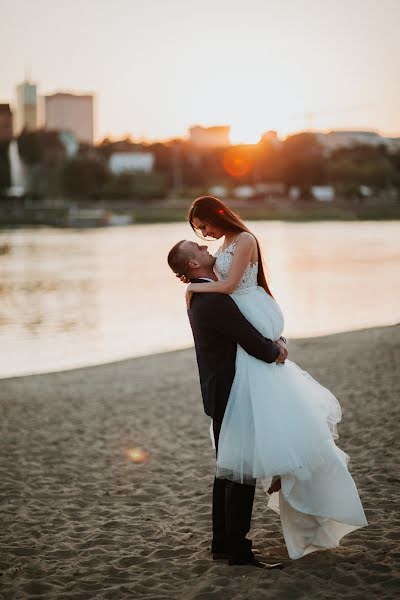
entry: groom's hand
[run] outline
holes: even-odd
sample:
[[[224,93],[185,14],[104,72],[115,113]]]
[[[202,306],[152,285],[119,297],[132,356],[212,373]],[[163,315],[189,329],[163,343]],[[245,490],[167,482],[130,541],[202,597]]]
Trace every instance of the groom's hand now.
[[[285,361],[288,355],[288,351],[286,345],[283,341],[282,339],[278,339],[275,343],[278,345],[280,352],[276,360],[276,364],[283,364]]]

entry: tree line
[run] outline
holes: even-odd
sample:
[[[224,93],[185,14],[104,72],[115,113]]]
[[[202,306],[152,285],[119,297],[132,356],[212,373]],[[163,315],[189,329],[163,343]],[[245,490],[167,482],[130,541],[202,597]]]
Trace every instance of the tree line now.
[[[80,145],[78,153],[70,157],[57,131],[38,130],[34,132],[23,131],[17,140],[20,156],[27,168],[29,176],[29,195],[39,198],[57,195],[69,198],[102,199],[136,198],[141,199],[164,198],[171,194],[190,196],[207,192],[210,186],[223,185],[229,190],[239,185],[249,185],[280,182],[288,189],[293,185],[299,189],[301,198],[308,199],[313,185],[333,185],[338,196],[345,198],[353,198],[360,194],[360,186],[368,186],[374,194],[390,189],[400,195],[400,151],[390,152],[386,146],[360,145],[340,148],[328,153],[314,133],[304,132],[290,136],[280,143],[265,137],[257,144],[233,146],[226,148],[197,148],[185,140],[177,139],[162,143],[139,144],[129,139],[114,142],[106,138],[96,146]],[[109,159],[112,154],[121,151],[125,152],[148,151],[154,155],[154,167],[152,173],[129,173],[113,174],[109,167]],[[8,142],[0,142],[0,191],[3,195],[11,184],[10,168],[8,156]]]

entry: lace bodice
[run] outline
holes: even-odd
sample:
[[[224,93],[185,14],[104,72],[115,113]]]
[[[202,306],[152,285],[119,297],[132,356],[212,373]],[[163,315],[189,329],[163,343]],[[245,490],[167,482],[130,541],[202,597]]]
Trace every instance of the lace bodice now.
[[[234,253],[236,245],[236,239],[223,250],[219,249],[214,256],[216,257],[215,270],[217,275],[220,280],[225,280],[229,273],[233,260]],[[256,286],[257,286],[258,262],[248,264],[241,280],[233,293],[243,293]]]

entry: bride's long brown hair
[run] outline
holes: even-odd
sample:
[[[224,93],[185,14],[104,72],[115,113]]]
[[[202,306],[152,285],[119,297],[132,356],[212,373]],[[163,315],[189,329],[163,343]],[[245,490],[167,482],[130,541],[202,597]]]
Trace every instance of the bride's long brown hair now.
[[[229,207],[216,197],[212,196],[202,196],[194,200],[189,211],[188,218],[190,225],[196,234],[201,237],[193,223],[193,219],[196,218],[212,226],[218,227],[225,233],[239,233],[245,231],[252,234],[255,237],[258,251],[258,272],[257,281],[259,286],[263,287],[266,292],[272,297],[273,296],[268,285],[264,270],[261,252],[258,240],[244,223],[238,214],[232,211]]]

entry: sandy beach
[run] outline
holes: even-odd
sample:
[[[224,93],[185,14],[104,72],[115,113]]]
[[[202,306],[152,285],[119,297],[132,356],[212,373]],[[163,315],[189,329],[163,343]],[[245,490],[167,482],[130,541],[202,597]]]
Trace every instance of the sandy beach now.
[[[229,567],[226,562],[210,560],[211,521],[211,492],[215,460],[208,433],[209,419],[203,414],[194,349],[190,349],[83,369],[0,381],[1,431],[0,487],[1,503],[0,593],[2,598],[90,599],[205,600],[217,598],[233,600],[289,599],[391,599],[400,598],[400,378],[395,366],[399,364],[400,325],[339,334],[313,339],[289,341],[290,357],[336,394],[344,411],[337,443],[351,458],[349,467],[358,489],[370,525],[347,535],[338,549],[313,553],[293,562],[288,558],[277,515],[266,508],[266,497],[261,487],[257,487],[251,534],[257,556],[269,562],[284,561],[283,571],[266,571],[249,567]],[[128,451],[137,448],[148,454],[143,462],[135,463]]]

